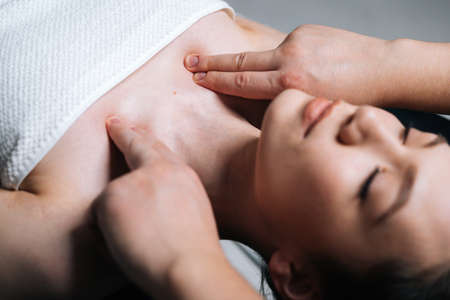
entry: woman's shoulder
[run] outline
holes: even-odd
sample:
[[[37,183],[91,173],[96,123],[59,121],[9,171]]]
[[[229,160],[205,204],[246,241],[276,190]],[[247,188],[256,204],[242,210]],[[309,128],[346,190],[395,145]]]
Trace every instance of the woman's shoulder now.
[[[236,23],[243,29],[247,31],[251,34],[253,40],[256,46],[262,50],[268,50],[276,48],[288,35],[274,28],[243,17],[237,16],[236,19]]]

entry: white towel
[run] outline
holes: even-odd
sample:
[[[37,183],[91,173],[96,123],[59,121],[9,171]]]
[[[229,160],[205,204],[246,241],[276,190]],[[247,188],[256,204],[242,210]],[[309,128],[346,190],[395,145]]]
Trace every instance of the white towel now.
[[[30,1],[19,0],[0,0],[0,172],[1,186],[10,189],[17,189],[23,180],[56,143],[80,115],[100,97],[136,70],[160,50],[202,17],[212,12],[224,9],[234,18],[235,13],[227,3],[217,0],[37,0]]]

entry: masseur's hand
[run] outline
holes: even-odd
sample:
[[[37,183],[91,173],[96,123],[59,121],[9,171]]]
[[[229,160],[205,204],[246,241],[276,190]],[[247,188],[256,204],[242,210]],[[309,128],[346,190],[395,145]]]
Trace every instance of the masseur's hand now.
[[[194,81],[200,85],[221,93],[253,99],[272,99],[285,89],[292,88],[299,89],[309,94],[334,99],[342,98],[353,103],[368,103],[373,104],[378,99],[382,98],[390,70],[386,66],[387,59],[386,54],[389,50],[389,42],[347,31],[319,25],[303,25],[294,30],[276,49],[264,52],[253,52],[208,56],[194,54],[186,57],[185,65],[188,70],[194,73]]]
[[[125,157],[131,172],[111,182],[98,199],[94,207],[100,229],[113,256],[127,276],[148,292],[163,298],[168,298],[167,291],[177,291],[171,284],[172,275],[177,272],[179,265],[209,261],[224,260],[212,211],[208,197],[196,173],[182,161],[162,143],[154,138],[148,130],[133,127],[122,118],[115,122],[110,119],[107,126],[110,136]],[[169,298],[176,298],[172,294]]]

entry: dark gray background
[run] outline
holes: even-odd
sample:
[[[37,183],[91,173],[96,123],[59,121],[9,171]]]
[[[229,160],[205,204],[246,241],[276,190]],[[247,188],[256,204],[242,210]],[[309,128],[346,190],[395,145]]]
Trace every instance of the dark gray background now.
[[[299,25],[311,23],[332,26],[386,39],[392,39],[404,37],[428,41],[450,42],[450,0],[328,0],[229,0],[227,1],[239,14],[276,28],[287,33]]]

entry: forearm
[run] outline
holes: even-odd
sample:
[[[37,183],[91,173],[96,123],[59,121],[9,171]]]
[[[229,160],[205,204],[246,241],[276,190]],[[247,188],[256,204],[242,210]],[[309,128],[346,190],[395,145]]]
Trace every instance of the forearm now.
[[[213,299],[217,300],[228,299],[257,300],[263,299],[253,289],[231,266],[223,255],[221,256],[204,256],[197,259],[187,259],[179,263],[172,271],[170,277],[172,289],[175,293],[174,298],[181,300],[209,300]]]
[[[385,87],[384,96],[381,105],[389,107],[394,107],[450,114],[450,43],[433,43],[404,39],[390,41],[391,53],[386,60],[388,69],[387,76],[382,79],[385,83]]]

